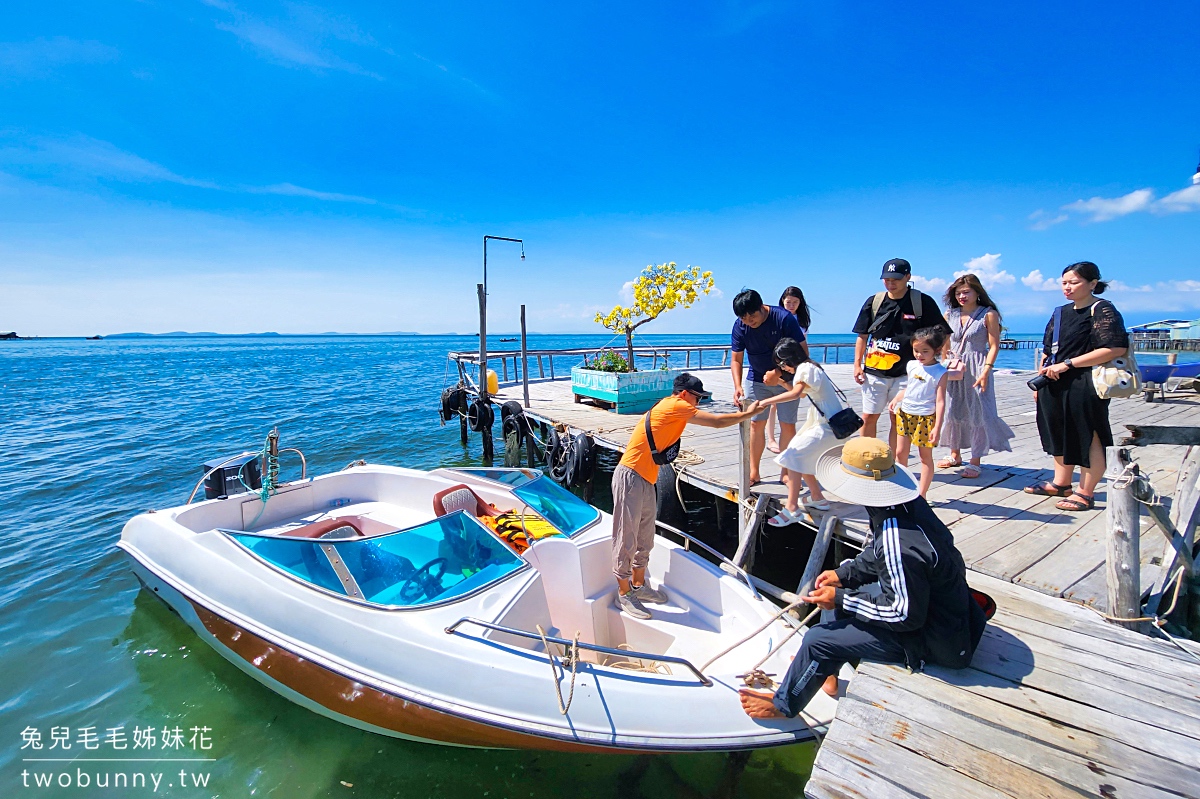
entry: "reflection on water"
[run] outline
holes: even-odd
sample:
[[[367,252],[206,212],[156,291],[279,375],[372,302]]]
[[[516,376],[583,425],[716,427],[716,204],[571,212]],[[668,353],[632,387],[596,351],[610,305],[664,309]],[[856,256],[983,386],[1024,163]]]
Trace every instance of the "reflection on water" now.
[[[216,760],[187,767],[210,775],[209,789],[179,786],[177,768],[165,768],[160,790],[130,789],[121,796],[432,797],[799,796],[816,748],[803,744],[736,757],[714,754],[637,757],[459,749],[393,739],[357,730],[305,710],[257,683],[202,642],[164,603],[142,589],[115,545],[124,522],[143,509],[180,504],[199,477],[202,461],[258,447],[269,426],[279,423],[285,445],[304,449],[313,474],[335,470],[356,459],[422,468],[480,465],[477,435],[462,449],[456,426],[440,427],[434,413],[448,349],[470,349],[475,338],[340,338],[6,342],[0,349],[0,398],[7,411],[0,441],[0,496],[6,497],[0,530],[0,606],[0,672],[5,675],[0,712],[0,796],[22,796],[22,770],[74,771],[80,764],[29,764],[22,759],[62,754],[22,748],[21,730],[36,728],[48,748],[51,727],[69,727],[73,747],[66,756],[147,756],[132,750],[134,727],[182,728],[186,757],[208,755]],[[129,750],[84,752],[76,737],[83,727],[123,728]],[[689,518],[718,537],[710,500],[689,493]],[[193,727],[210,727],[212,750],[194,753],[186,743]],[[36,790],[42,796],[119,795],[71,786]],[[583,337],[544,337],[532,342],[539,347],[580,346]],[[147,769],[155,764],[89,764],[109,771]],[[611,501],[601,479],[595,501],[606,508]]]

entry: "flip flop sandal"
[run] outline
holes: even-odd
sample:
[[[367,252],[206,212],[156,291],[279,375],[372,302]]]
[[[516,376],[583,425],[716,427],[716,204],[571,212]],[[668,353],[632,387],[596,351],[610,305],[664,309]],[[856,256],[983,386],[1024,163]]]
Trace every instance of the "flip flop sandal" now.
[[[936,466],[940,469],[946,469],[955,468],[963,465],[962,460],[954,460],[948,457],[937,462]]]
[[[1025,487],[1024,492],[1028,494],[1055,497],[1066,497],[1072,495],[1072,489],[1070,485],[1066,486],[1059,486],[1050,481],[1045,482],[1032,485]]]
[[[767,450],[775,454],[779,454],[781,450],[779,444],[776,442],[768,441],[765,446]]]
[[[1077,493],[1070,497],[1065,498],[1056,503],[1055,507],[1061,510],[1075,512],[1090,510],[1094,509],[1095,505],[1094,496],[1088,497]]]
[[[796,523],[799,519],[798,513],[795,514],[785,508],[781,508],[779,513],[767,520],[768,525],[775,527],[785,527]]]
[[[980,477],[981,473],[981,468],[972,464],[967,464],[960,473],[961,476],[966,479],[972,479]]]

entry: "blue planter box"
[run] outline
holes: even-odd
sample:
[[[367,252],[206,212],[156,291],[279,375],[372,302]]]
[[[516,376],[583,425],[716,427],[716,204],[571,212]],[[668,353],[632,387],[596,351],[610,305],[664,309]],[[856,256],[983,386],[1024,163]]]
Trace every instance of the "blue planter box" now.
[[[627,373],[616,373],[573,367],[571,372],[573,392],[577,403],[586,397],[611,403],[618,414],[632,414],[645,412],[661,399],[672,393],[674,378],[686,370],[680,369],[658,370]]]

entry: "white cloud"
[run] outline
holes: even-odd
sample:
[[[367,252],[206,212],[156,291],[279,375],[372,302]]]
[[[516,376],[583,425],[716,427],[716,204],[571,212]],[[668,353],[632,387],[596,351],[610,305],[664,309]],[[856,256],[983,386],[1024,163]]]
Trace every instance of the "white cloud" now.
[[[1004,285],[1012,285],[1017,281],[1014,275],[1000,269],[1001,253],[994,254],[986,253],[982,256],[973,258],[964,263],[964,269],[953,273],[956,278],[966,274],[974,274],[979,277],[984,286],[989,288]]]
[[[1088,200],[1079,200],[1064,206],[1062,210],[1083,214],[1089,214],[1093,222],[1106,221],[1133,213],[1149,209],[1155,193],[1150,189],[1139,189],[1117,198],[1094,197]]]
[[[133,182],[167,182],[206,188],[218,188],[214,183],[182,176],[163,166],[121,149],[110,143],[83,136],[66,138],[34,138],[23,147],[10,147],[0,150],[0,162],[28,166],[61,168],[70,175]]]
[[[1045,278],[1040,271],[1035,269],[1021,279],[1022,284],[1036,291],[1057,291],[1061,290],[1061,280],[1053,278]]]
[[[1041,208],[1028,216],[1031,223],[1031,228],[1035,230],[1044,230],[1067,220],[1070,216],[1062,213],[1052,216]]]
[[[1150,292],[1154,291],[1153,287],[1149,285],[1133,286],[1127,284],[1123,281],[1117,280],[1110,280],[1108,283],[1110,290],[1125,292]]]
[[[1162,289],[1176,292],[1200,292],[1200,281],[1188,279],[1190,280],[1176,280],[1165,282],[1161,282],[1157,285]]]
[[[1170,194],[1154,203],[1154,210],[1165,213],[1186,212],[1200,210],[1200,184],[1190,186]]]
[[[928,279],[917,275],[912,275],[910,281],[920,292],[927,294],[936,294],[945,290],[949,284],[947,280],[937,277]]]
[[[288,183],[282,183],[261,187],[248,187],[244,190],[250,193],[263,194],[273,194],[287,196],[296,196],[335,202],[344,202],[375,205],[379,202],[373,198],[332,192],[326,192],[307,188]]]
[[[231,34],[269,60],[282,66],[306,68],[316,70],[332,69],[382,80],[382,76],[338,56],[322,46],[322,40],[328,36],[362,45],[374,45],[373,40],[359,32],[352,23],[331,18],[310,6],[297,5],[292,7],[294,22],[284,25],[272,24],[251,16],[225,0],[203,0],[205,4],[230,14],[232,22],[216,21],[215,27]]]
[[[622,302],[627,306],[631,306],[634,302],[634,281],[631,280],[624,283],[620,291],[620,297]]]

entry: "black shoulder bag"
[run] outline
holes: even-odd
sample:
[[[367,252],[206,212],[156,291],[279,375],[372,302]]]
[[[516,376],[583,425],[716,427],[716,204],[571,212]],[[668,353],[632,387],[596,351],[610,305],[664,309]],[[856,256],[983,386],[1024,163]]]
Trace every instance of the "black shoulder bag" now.
[[[660,452],[656,445],[651,428],[650,417],[650,412],[647,412],[644,419],[645,432],[648,444],[651,450],[651,455],[654,463],[658,465],[665,465],[671,463],[676,460],[680,452],[681,446],[681,439],[675,440],[677,441]]]
[[[847,398],[840,388],[834,385],[835,391],[840,398],[847,403],[847,406],[827,419],[831,429],[837,439],[841,440],[850,437],[864,425],[863,419],[849,405]],[[825,415],[819,406],[809,395],[808,398],[814,407],[823,418]]]

